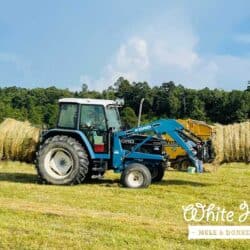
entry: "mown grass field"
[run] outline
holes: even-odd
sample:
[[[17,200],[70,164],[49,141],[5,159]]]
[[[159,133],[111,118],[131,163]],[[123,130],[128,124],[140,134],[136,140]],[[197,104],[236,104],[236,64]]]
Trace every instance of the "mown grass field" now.
[[[172,171],[166,173],[164,179],[161,183],[151,185],[149,189],[134,190],[119,187],[119,175],[108,173],[103,180],[88,184],[73,186],[62,186],[40,185],[36,183],[37,179],[32,165],[23,164],[12,162],[0,162],[0,249],[209,249],[250,249],[250,240],[187,240],[187,223],[183,218],[182,206],[199,201],[205,204],[214,203],[229,210],[239,211],[239,204],[245,199],[250,205],[250,166],[243,164],[230,164],[224,165],[217,171],[213,173],[195,174],[190,174]],[[250,217],[244,224],[250,225]],[[236,221],[226,225],[240,224]]]

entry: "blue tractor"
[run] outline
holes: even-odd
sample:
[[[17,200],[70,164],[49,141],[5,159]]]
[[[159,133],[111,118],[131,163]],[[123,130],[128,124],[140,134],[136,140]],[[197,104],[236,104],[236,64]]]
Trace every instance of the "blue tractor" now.
[[[195,165],[197,161],[197,156],[198,143],[188,136],[181,124],[174,120],[159,120],[146,125],[127,130],[122,130],[121,122],[118,110],[119,104],[112,100],[87,99],[73,98],[65,98],[59,100],[60,111],[56,127],[42,133],[38,152],[37,153],[36,168],[40,179],[43,183],[47,183],[61,185],[70,185],[82,183],[90,179],[102,177],[106,170],[111,169],[118,173],[121,173],[121,182],[125,187],[134,188],[141,188],[148,187],[152,181],[159,181],[163,178],[167,160],[167,156],[164,149],[164,145],[165,141],[160,136],[166,133],[172,137],[187,153],[189,157]]]

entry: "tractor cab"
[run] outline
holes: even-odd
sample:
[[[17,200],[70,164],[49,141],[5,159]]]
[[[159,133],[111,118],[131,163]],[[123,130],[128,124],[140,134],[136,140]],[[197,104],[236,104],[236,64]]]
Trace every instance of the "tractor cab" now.
[[[110,100],[69,98],[59,99],[60,109],[59,116],[57,124],[57,128],[62,129],[70,129],[80,131],[86,136],[92,147],[95,153],[108,153],[110,149],[110,143],[111,135],[113,132],[121,130],[121,122],[118,109],[119,105],[117,102]]]

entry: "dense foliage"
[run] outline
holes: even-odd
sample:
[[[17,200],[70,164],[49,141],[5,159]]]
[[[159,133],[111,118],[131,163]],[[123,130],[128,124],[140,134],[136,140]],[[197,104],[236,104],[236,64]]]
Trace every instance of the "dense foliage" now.
[[[141,99],[144,98],[142,118],[144,122],[160,118],[191,118],[201,120],[208,122],[218,122],[224,124],[244,121],[250,118],[250,90],[248,85],[245,91],[234,90],[229,92],[218,89],[211,90],[207,88],[200,90],[188,89],[181,85],[177,85],[172,82],[164,83],[159,86],[150,87],[147,82],[135,82],[131,83],[123,78],[119,78],[115,84],[102,92],[93,91],[89,91],[87,85],[83,84],[81,91],[76,92],[72,92],[67,89],[58,89],[54,87],[29,89],[13,87],[4,88],[0,88],[0,120],[9,117],[21,120],[28,120],[37,125],[47,124],[49,126],[55,126],[58,109],[57,99],[64,97],[97,98],[111,99],[120,98],[125,98],[125,105],[121,113],[126,124],[135,125]]]

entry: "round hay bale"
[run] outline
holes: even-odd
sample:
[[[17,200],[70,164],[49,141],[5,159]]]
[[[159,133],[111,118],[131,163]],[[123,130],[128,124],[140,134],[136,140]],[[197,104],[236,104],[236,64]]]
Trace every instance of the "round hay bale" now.
[[[18,121],[14,119],[6,118],[0,125],[0,158],[4,160],[15,160],[28,162],[32,162],[34,159],[36,150],[39,140],[40,129],[32,126],[28,121],[24,122]]]
[[[250,122],[248,121],[246,122],[229,125],[225,125],[225,126],[218,124],[215,125],[215,135],[212,139],[213,144],[215,151],[216,157],[214,163],[233,162],[245,162],[250,163]]]

